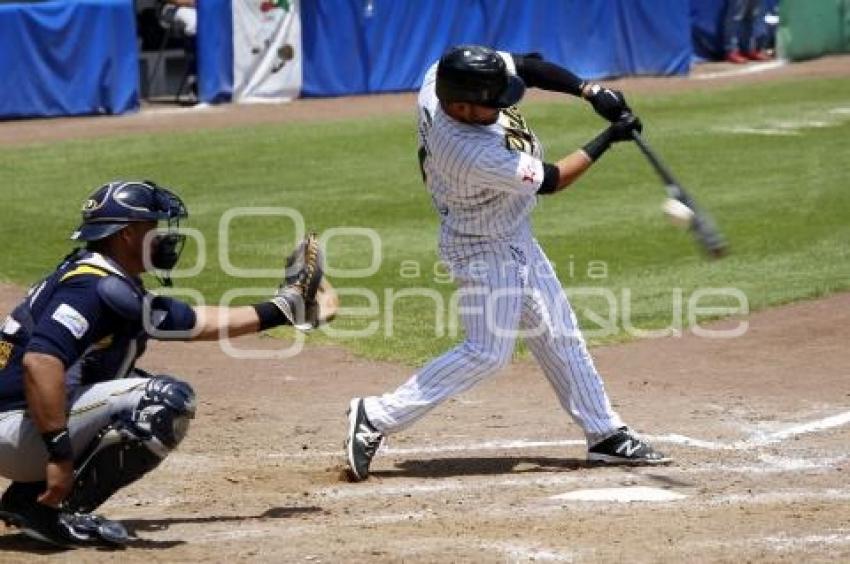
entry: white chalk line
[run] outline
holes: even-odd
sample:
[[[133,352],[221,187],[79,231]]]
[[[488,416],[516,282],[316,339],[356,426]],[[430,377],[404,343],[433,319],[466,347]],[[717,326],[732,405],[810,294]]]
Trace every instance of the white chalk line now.
[[[744,125],[722,126],[713,128],[714,131],[725,133],[771,136],[796,136],[801,134],[802,130],[809,129],[820,129],[842,125],[850,115],[850,107],[837,107],[830,109],[825,115],[822,111],[818,113],[818,118],[783,120],[774,120],[765,125]]]
[[[223,531],[216,531],[203,534],[192,539],[195,542],[216,542],[220,541],[264,537],[271,536],[275,531],[268,528],[255,528],[253,529],[238,529]]]
[[[708,80],[742,76],[764,72],[780,68],[788,64],[783,60],[778,60],[774,61],[761,63],[752,63],[745,66],[735,68],[730,70],[713,72],[714,73],[697,74],[691,75],[690,78],[696,80]]]
[[[288,519],[274,519],[263,526],[243,527],[234,526],[221,530],[208,530],[217,526],[208,524],[201,526],[198,533],[193,532],[199,525],[181,524],[170,527],[166,530],[143,535],[143,539],[153,538],[161,541],[178,540],[200,543],[209,543],[270,537],[278,538],[300,536],[313,534],[320,535],[326,534],[328,529],[340,526],[334,520],[309,523],[298,523]],[[425,511],[412,511],[408,512],[380,513],[358,517],[350,523],[359,527],[366,525],[385,525],[408,522],[413,523],[428,519],[434,519],[438,517],[437,513]]]
[[[576,446],[586,446],[586,441],[577,439],[557,440],[552,441],[519,439],[507,441],[489,441],[477,443],[462,443],[437,446],[421,446],[405,448],[382,447],[380,451],[382,455],[396,456],[432,454],[469,451],[504,450]],[[343,449],[335,451],[270,452],[267,456],[271,458],[288,458],[292,459],[343,456]]]
[[[825,489],[823,490],[795,490],[776,492],[765,492],[746,494],[691,495],[681,499],[662,502],[652,501],[633,501],[629,503],[594,501],[535,499],[535,504],[522,507],[487,507],[487,515],[491,518],[515,518],[520,515],[525,518],[551,518],[563,513],[571,514],[582,512],[597,514],[601,511],[610,512],[624,511],[633,512],[636,507],[652,508],[653,513],[672,511],[678,514],[691,509],[697,511],[707,509],[715,510],[735,506],[768,506],[778,504],[823,502],[828,503],[846,504],[850,497],[850,489]]]
[[[549,496],[548,500],[557,501],[586,501],[610,503],[656,502],[663,502],[680,501],[686,498],[689,494],[683,494],[670,489],[645,486],[627,486],[623,487],[589,488],[574,490]]]
[[[742,549],[753,547],[779,552],[810,549],[814,547],[836,547],[850,544],[850,534],[844,529],[839,529],[833,532],[805,535],[791,535],[785,534],[754,537],[733,540],[729,539],[702,541],[688,541],[683,545],[692,551],[696,550],[705,557],[705,549],[727,549],[733,546]],[[481,548],[501,551],[509,562],[549,561],[564,562],[573,562],[579,560],[593,559],[594,550],[585,548],[570,552],[562,552],[516,543],[490,543],[481,545]]]
[[[545,499],[534,498],[537,504],[522,507],[488,506],[484,513],[489,518],[546,517],[564,513],[589,512],[598,514],[602,503],[608,512],[617,506],[630,513],[635,506],[651,506],[654,513],[661,511],[680,511],[684,508],[719,507],[730,505],[767,505],[779,503],[808,502],[826,502],[845,503],[850,500],[850,489],[833,488],[818,491],[808,490],[796,490],[747,494],[723,494],[702,498],[694,496],[662,503],[653,502],[609,503],[595,501],[563,501],[555,502]],[[362,516],[344,516],[326,521],[302,524],[295,524],[285,519],[265,527],[258,527],[205,532],[197,535],[191,534],[186,526],[173,528],[168,532],[154,533],[143,537],[161,540],[181,540],[202,543],[225,542],[240,539],[255,539],[273,536],[277,538],[312,535],[324,536],[330,530],[348,526],[387,525],[408,522],[415,526],[425,520],[443,519],[439,511],[428,510],[398,513],[379,513]],[[569,561],[574,555],[537,546],[514,543],[484,543],[481,548],[499,550],[510,558],[526,560],[535,554],[539,560]],[[812,544],[821,538],[833,544],[844,544],[850,539],[850,535],[817,535],[784,539],[788,541]],[[757,537],[753,542],[771,543],[774,537]]]
[[[801,536],[780,535],[765,537],[762,539],[754,539],[756,544],[765,544],[774,550],[783,551],[791,550],[799,548],[806,548],[812,545],[825,545],[830,546],[850,544],[850,534],[843,532],[825,534],[817,534]]]
[[[801,435],[814,433],[843,426],[850,423],[850,411],[846,411],[829,417],[805,423],[797,424],[775,432],[766,434],[753,439],[753,443],[759,445],[769,444],[779,442]]]
[[[798,128],[790,129],[785,129],[765,127],[734,126],[730,127],[720,127],[715,130],[726,133],[752,135],[775,136],[797,136],[801,134]]]
[[[783,429],[769,433],[756,433],[748,439],[731,442],[708,441],[677,434],[653,435],[643,435],[647,440],[659,444],[669,444],[713,451],[739,451],[752,449],[782,442],[795,437],[830,430],[850,423],[850,410],[838,414],[814,421],[792,425]],[[516,450],[581,446],[586,446],[586,441],[579,439],[555,440],[538,440],[518,439],[503,441],[488,441],[476,443],[423,446],[403,448],[381,448],[381,454],[387,456],[412,456],[458,452],[467,452],[497,450]],[[336,451],[274,452],[268,454],[268,458],[285,458],[292,459],[338,457],[344,456],[342,448]]]
[[[764,457],[762,464],[737,464],[707,463],[691,467],[640,467],[626,471],[621,467],[617,468],[617,474],[613,478],[610,473],[580,474],[573,472],[559,472],[555,473],[533,472],[500,476],[475,475],[467,478],[444,478],[432,483],[406,483],[402,484],[371,482],[350,486],[341,485],[323,488],[314,493],[321,497],[343,499],[378,497],[411,497],[426,496],[437,493],[463,492],[478,493],[491,489],[554,487],[576,484],[601,484],[625,486],[632,486],[647,480],[646,473],[671,477],[708,474],[777,474],[806,472],[815,473],[830,471],[838,465],[850,460],[849,456],[802,459],[792,459],[781,457]]]
[[[726,549],[733,547],[738,549],[755,548],[762,550],[770,550],[774,552],[788,552],[796,550],[810,550],[817,547],[823,548],[828,547],[833,547],[850,544],[850,534],[843,532],[826,533],[794,536],[785,534],[753,537],[733,540],[729,539],[705,541],[687,542],[686,546],[701,553],[708,549]]]
[[[391,484],[373,483],[359,484],[355,486],[330,487],[319,490],[315,493],[321,497],[340,498],[357,498],[381,496],[399,496],[408,497],[458,491],[479,492],[491,488],[518,488],[566,485],[564,484],[610,481],[610,477],[595,476],[585,477],[580,477],[564,474],[554,474],[550,475],[522,475],[498,477],[480,476],[475,476],[468,479],[448,478],[441,479],[434,483],[411,483],[395,485]],[[630,475],[620,475],[619,478],[626,478]],[[639,478],[634,474],[633,478]]]
[[[716,505],[739,504],[758,505],[807,501],[827,501],[842,502],[850,500],[850,489],[842,488],[830,488],[821,490],[789,490],[772,492],[724,494],[712,497],[702,502],[705,505],[718,506]]]
[[[490,488],[555,486],[574,484],[612,483],[611,475],[583,475],[552,474],[548,475],[518,475],[495,478],[475,476],[473,481],[447,478],[433,484],[410,484],[402,485],[364,484],[342,488],[327,488],[314,492],[320,496],[338,498],[429,495],[434,493],[455,491],[471,493],[480,492]],[[771,433],[761,433],[751,439],[729,443],[701,440],[675,434],[649,437],[652,441],[712,450],[740,450],[781,442],[790,438],[840,427],[850,422],[850,411],[813,421],[792,425]],[[660,467],[644,469],[655,473],[668,472],[672,475],[730,472],[746,474],[796,472],[803,470],[822,470],[846,461],[848,456],[817,459],[791,459],[763,454],[760,465],[744,465],[706,464],[690,468]],[[819,491],[802,490],[748,494],[725,494],[701,500],[697,497],[687,498],[687,503],[712,506],[728,504],[764,504],[799,501],[850,501],[850,489],[828,489]],[[327,530],[327,524],[295,525],[288,523],[283,527],[250,528],[207,533],[197,537],[198,542],[212,542],[286,534],[320,533]],[[585,444],[580,440],[554,441],[519,441],[494,441],[494,442],[422,449],[413,448],[396,450],[411,454],[465,450],[528,448]],[[408,513],[374,514],[365,518],[376,525],[436,517],[435,513],[412,512]],[[621,485],[635,485],[642,477],[637,471],[617,475],[616,480]],[[588,510],[596,511],[597,502],[572,502],[571,507],[586,506]],[[657,507],[681,506],[684,501],[674,501]],[[311,456],[339,456],[340,452],[328,452]],[[539,506],[536,511],[552,511],[553,507]]]
[[[640,472],[647,471],[655,474],[666,472],[672,477],[686,475],[736,473],[750,476],[761,473],[798,473],[802,470],[813,471],[829,471],[837,464],[848,461],[849,456],[814,459],[788,459],[772,456],[763,456],[764,463],[760,465],[703,464],[689,468],[646,468],[624,473],[619,471],[613,478],[610,474],[576,475],[567,473],[542,475],[530,474],[497,477],[474,476],[467,479],[445,478],[430,484],[417,483],[397,485],[369,482],[362,484],[326,488],[313,492],[318,498],[347,499],[367,498],[388,500],[394,497],[426,498],[443,493],[476,496],[489,490],[554,488],[568,486],[607,486],[632,487],[647,480]],[[190,524],[177,525],[166,531],[144,536],[165,540],[187,540],[204,543],[273,536],[319,534],[334,526],[332,522],[308,523],[294,523],[290,520],[282,520],[280,524],[211,531],[207,525],[201,534],[192,534]],[[735,504],[759,505],[782,502],[809,501],[850,501],[850,489],[828,489],[823,491],[801,490],[747,494],[736,493],[716,495],[707,499],[691,495],[687,505],[716,506]],[[428,520],[441,518],[439,511],[427,509],[402,512],[368,514],[355,518],[359,525],[381,525]],[[538,505],[521,509],[526,514],[547,514],[562,511],[565,505],[544,501]],[[569,501],[570,510],[598,511],[598,502]],[[661,510],[671,503],[681,504],[681,500],[674,500],[658,506]],[[487,513],[493,517],[500,511],[490,507]],[[135,519],[139,515],[124,515],[118,519]],[[517,507],[504,510],[514,516]],[[452,497],[453,501],[464,501],[464,497]],[[187,500],[171,500],[176,504]]]
[[[559,551],[534,545],[523,544],[516,542],[494,542],[492,543],[480,543],[480,548],[487,550],[493,550],[502,553],[506,557],[508,562],[550,561],[553,562],[573,562],[575,559],[572,553]]]

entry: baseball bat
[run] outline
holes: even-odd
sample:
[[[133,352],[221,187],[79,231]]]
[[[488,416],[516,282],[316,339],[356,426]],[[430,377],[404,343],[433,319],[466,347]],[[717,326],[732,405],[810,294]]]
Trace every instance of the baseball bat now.
[[[635,142],[643,154],[664,183],[669,197],[678,201],[689,208],[693,213],[690,229],[697,242],[710,257],[719,258],[725,255],[728,250],[727,242],[708,213],[699,207],[691,195],[684,189],[661,159],[639,132],[633,130],[632,135]]]

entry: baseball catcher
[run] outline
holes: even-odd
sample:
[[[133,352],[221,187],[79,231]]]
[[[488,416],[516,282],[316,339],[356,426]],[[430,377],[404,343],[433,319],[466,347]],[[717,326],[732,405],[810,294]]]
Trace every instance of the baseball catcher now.
[[[286,262],[285,277],[275,296],[252,306],[224,308],[193,307],[177,299],[149,293],[139,275],[152,269],[164,276],[176,265],[185,241],[178,224],[188,216],[186,205],[173,191],[149,181],[116,181],[97,188],[83,204],[82,223],[70,238],[84,244],[63,259],[53,272],[35,284],[0,328],[0,475],[13,481],[0,498],[0,518],[34,538],[63,547],[97,544],[116,545],[128,540],[122,525],[91,513],[114,493],[153,470],[183,440],[196,408],[195,394],[190,384],[172,375],[151,375],[135,367],[149,339],[216,340],[223,334],[237,336],[289,324],[306,331],[330,319],[336,308],[336,293],[323,281],[322,256],[315,234],[308,235]]]
[[[520,330],[565,410],[582,429],[589,445],[587,457],[591,462],[628,465],[666,463],[670,460],[628,428],[614,411],[555,271],[532,233],[530,216],[539,196],[558,192],[575,182],[616,143],[632,139],[632,132],[641,130],[641,122],[631,114],[623,93],[582,81],[571,72],[534,54],[516,55],[470,44],[451,48],[427,71],[418,98],[419,158],[424,179],[441,222],[440,253],[459,283],[459,308],[465,331],[465,342],[430,362],[396,389],[382,395],[351,399],[346,447],[350,479],[357,481],[367,479],[370,463],[384,435],[396,433],[417,421],[437,405],[499,371],[510,362]],[[516,107],[528,86],[584,97],[610,125],[582,147],[551,163],[544,160],[542,145]]]

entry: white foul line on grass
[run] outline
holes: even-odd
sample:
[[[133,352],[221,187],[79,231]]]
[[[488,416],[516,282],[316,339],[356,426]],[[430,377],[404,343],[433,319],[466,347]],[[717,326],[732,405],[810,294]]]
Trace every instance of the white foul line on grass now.
[[[795,136],[800,135],[799,128],[778,128],[760,127],[738,126],[734,126],[732,127],[725,127],[719,128],[716,130],[726,133],[758,135],[769,136]]]
[[[744,125],[722,126],[713,128],[716,132],[727,133],[772,136],[799,136],[802,130],[835,127],[843,124],[850,115],[850,107],[837,107],[832,109],[825,115],[820,111],[818,119],[808,118],[789,119],[772,121],[765,125]]]

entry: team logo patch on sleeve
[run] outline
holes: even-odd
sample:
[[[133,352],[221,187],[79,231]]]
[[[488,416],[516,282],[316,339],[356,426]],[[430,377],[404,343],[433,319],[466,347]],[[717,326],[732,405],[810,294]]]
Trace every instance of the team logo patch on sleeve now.
[[[81,339],[89,328],[89,324],[86,318],[74,308],[67,304],[62,303],[58,306],[52,315],[52,319],[62,325],[71,332],[76,339]]]
[[[527,186],[534,190],[538,189],[542,182],[544,173],[541,161],[525,154],[520,154],[519,162],[517,163],[516,178],[520,181],[522,185]]]

